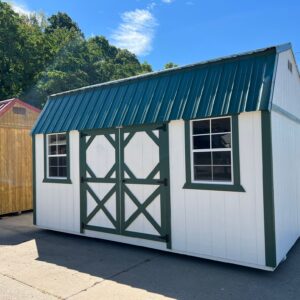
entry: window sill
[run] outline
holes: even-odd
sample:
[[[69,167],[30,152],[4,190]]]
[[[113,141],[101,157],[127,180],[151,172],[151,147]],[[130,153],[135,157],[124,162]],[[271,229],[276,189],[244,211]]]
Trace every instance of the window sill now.
[[[245,192],[245,189],[240,185],[234,185],[218,184],[214,184],[196,183],[185,183],[183,187],[183,189],[194,189],[203,190],[222,191],[241,192]]]
[[[69,179],[53,179],[45,178],[43,181],[43,183],[53,183],[68,184],[72,184],[72,181]]]

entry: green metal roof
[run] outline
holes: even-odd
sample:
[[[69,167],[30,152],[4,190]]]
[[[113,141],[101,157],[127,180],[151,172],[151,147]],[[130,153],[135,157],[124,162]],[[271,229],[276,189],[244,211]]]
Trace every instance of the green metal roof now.
[[[273,78],[275,67],[276,56],[279,51],[288,49],[290,44],[267,48],[252,52],[158,72],[133,77],[101,84],[53,95],[48,100],[32,131],[33,134],[43,133],[64,132],[64,131],[113,127],[166,122],[171,120],[184,119],[189,119],[236,114],[248,111],[269,110]]]

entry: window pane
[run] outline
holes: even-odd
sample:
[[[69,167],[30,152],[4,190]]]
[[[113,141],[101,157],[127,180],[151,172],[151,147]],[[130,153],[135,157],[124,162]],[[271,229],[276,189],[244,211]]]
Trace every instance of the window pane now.
[[[231,165],[231,151],[221,151],[219,152],[213,152],[213,165]]]
[[[66,154],[66,145],[58,145],[58,154]]]
[[[58,175],[58,168],[56,167],[50,167],[49,170],[49,177],[57,177]]]
[[[227,134],[218,134],[212,135],[212,148],[230,148],[231,146],[231,134],[229,133]]]
[[[212,168],[209,166],[195,166],[194,169],[194,180],[200,180],[211,181],[212,179]]]
[[[210,149],[210,137],[209,135],[205,135],[203,136],[194,136],[193,139],[193,149]]]
[[[213,167],[213,180],[216,181],[231,181],[231,167],[227,167],[217,166],[218,167]]]
[[[51,135],[47,137],[49,138],[49,144],[55,144],[56,142],[56,135]]]
[[[212,133],[225,132],[230,132],[231,130],[230,122],[230,118],[222,118],[218,119],[213,119],[211,120],[212,124],[211,123],[212,129]]]
[[[210,165],[212,164],[211,159],[211,152],[196,152],[198,153],[194,153],[194,165]]]
[[[51,146],[49,146],[49,155],[53,155],[58,154],[57,151],[57,146],[55,145]]]
[[[66,134],[60,134],[57,136],[58,140],[58,141],[60,144],[65,143],[66,145]]]
[[[59,157],[58,159],[59,163],[59,166],[66,166],[66,157]]]
[[[192,122],[193,126],[193,134],[206,134],[210,133],[210,121],[208,120],[204,120],[202,121],[196,121]]]
[[[59,172],[59,177],[67,177],[67,168],[65,167],[60,167],[58,168]]]
[[[58,158],[56,157],[49,157],[49,167],[57,167],[58,165]]]

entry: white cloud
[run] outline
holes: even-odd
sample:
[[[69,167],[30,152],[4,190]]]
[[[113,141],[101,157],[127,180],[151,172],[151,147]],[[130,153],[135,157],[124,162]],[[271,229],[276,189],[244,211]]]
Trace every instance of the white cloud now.
[[[149,5],[148,3],[147,10],[153,10],[157,5],[157,3],[155,2],[151,2]]]
[[[173,0],[162,0],[163,3],[165,3],[169,4],[175,1]]]
[[[152,49],[152,44],[155,31],[155,27],[158,25],[156,19],[150,11],[146,9],[135,9],[137,10],[124,12],[121,16],[122,22],[118,27],[113,33],[111,37],[113,42],[116,46],[120,48],[127,49],[137,55],[142,56],[149,54]]]
[[[26,5],[26,4],[20,2],[12,1],[7,2],[10,4],[13,10],[17,13],[21,15],[29,16],[33,13],[35,12],[31,11],[30,11]]]

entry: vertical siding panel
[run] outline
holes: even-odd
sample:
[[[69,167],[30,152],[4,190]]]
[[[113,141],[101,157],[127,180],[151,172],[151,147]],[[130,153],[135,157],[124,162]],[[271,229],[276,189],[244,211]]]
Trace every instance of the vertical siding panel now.
[[[212,231],[211,220],[210,220],[212,205],[211,206],[210,195],[211,195],[210,191],[202,191],[201,194],[197,191],[198,207],[198,211],[199,225],[197,234],[198,244],[197,253],[200,253],[206,255],[211,255],[212,251]]]
[[[254,178],[255,182],[255,186],[254,190],[255,194],[256,223],[256,230],[257,234],[256,238],[257,242],[257,255],[258,253],[257,260],[258,264],[265,264],[265,242],[264,227],[264,223],[260,222],[261,219],[264,219],[264,203],[262,195],[263,195],[263,185],[261,184],[263,181],[262,173],[263,175],[262,164],[263,164],[261,151],[254,151],[254,161],[256,162],[254,166],[255,168],[254,174],[256,174]],[[262,149],[262,141],[261,118],[261,114],[262,113],[258,112],[253,115],[253,137],[254,149]]]
[[[185,192],[185,202],[187,202],[187,205],[185,206],[185,210],[186,228],[189,230],[186,230],[186,250],[191,252],[194,253],[198,253],[200,248],[199,242],[201,245],[202,239],[200,235],[199,236],[199,231],[201,227],[200,223],[199,212],[199,204],[201,203],[201,199],[199,199],[197,191],[191,190]]]
[[[298,228],[299,216],[299,187],[300,183],[299,178],[300,169],[296,167],[299,162],[299,148],[295,147],[299,140],[300,125],[275,112],[272,112],[272,132],[273,154],[274,193],[275,211],[276,244],[277,256],[277,262],[281,261],[295,242],[299,236]],[[287,146],[289,150],[287,153]]]
[[[182,187],[185,181],[185,157],[184,134],[184,121],[174,121],[169,124],[169,138],[170,160],[170,182],[171,204],[171,221],[172,243],[172,247],[180,251],[186,251],[186,223],[185,202],[188,201],[188,197]]]
[[[228,259],[236,260],[240,260],[241,255],[240,250],[241,246],[240,233],[240,216],[239,212],[240,202],[240,198],[238,193],[226,193],[224,201],[225,203],[225,216],[226,216],[225,220],[226,242],[226,253]]]
[[[224,196],[224,192],[210,192],[211,196],[210,200],[211,204],[211,220],[210,220],[212,231],[212,255],[218,257],[226,257],[226,250],[225,227],[225,211]]]
[[[255,149],[254,134],[254,127],[253,114],[245,114],[239,116],[240,126],[239,125],[240,151],[241,181],[241,182],[245,184],[244,189],[245,187],[246,192],[240,196],[240,212],[241,220],[240,218],[241,237],[240,235],[241,243],[241,260],[246,261],[250,261],[253,263],[257,263],[257,223],[255,202],[257,201],[255,191],[255,178],[257,175],[255,172],[255,164],[257,163],[255,160],[254,152],[258,150],[260,154],[262,149]]]

